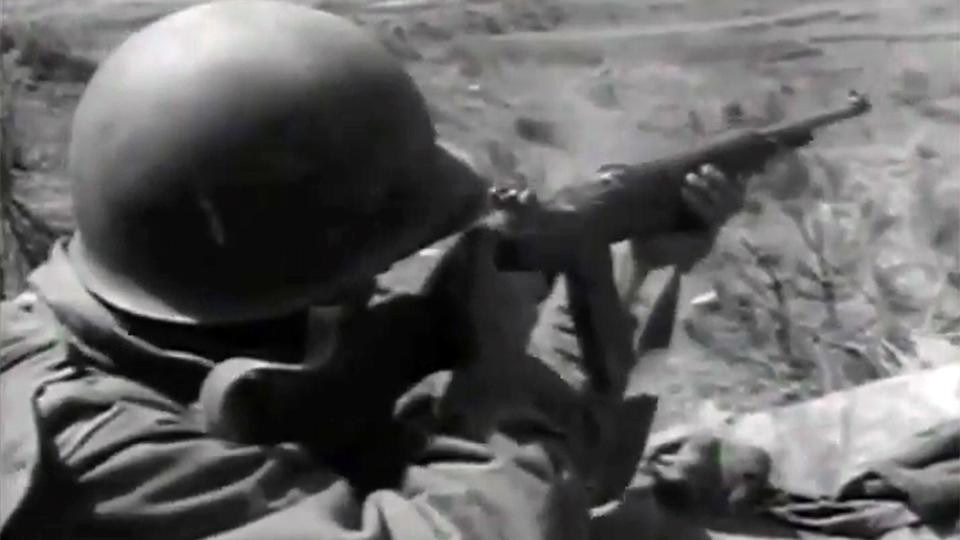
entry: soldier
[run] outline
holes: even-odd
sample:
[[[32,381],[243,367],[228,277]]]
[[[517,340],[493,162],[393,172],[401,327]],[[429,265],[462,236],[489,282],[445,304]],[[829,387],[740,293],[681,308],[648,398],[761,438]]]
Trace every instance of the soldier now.
[[[439,303],[408,317],[364,308],[373,280],[395,261],[469,223],[480,210],[485,187],[466,165],[438,146],[422,95],[396,61],[366,34],[342,18],[305,8],[261,0],[237,0],[194,7],[161,19],[127,39],[98,69],[76,109],[69,154],[78,231],[30,276],[30,290],[2,307],[2,537],[7,538],[309,538],[394,539],[583,538],[589,506],[570,451],[570,435],[531,399],[504,409],[485,433],[473,438],[446,431],[412,445],[401,431],[362,426],[371,400],[382,406],[397,388],[433,371],[457,366],[449,357],[470,354],[482,360],[524,347],[521,298],[509,302],[510,277],[495,273],[484,237],[466,235],[474,255],[450,263],[467,265],[473,289],[462,302]],[[326,408],[290,412],[317,433],[312,446],[293,440],[264,445],[225,440],[208,431],[196,402],[206,377],[224,360],[242,357],[292,365],[353,344],[364,353],[349,354],[315,401]],[[709,224],[723,223],[742,196],[739,185],[713,170],[690,179],[685,199]],[[710,226],[691,245],[667,254],[663,263],[699,258],[710,243]],[[392,448],[405,457],[400,475],[369,475]],[[366,342],[363,329],[338,337],[339,318],[371,323]],[[414,328],[399,345],[391,342],[393,325]],[[485,353],[464,352],[463,341]]]

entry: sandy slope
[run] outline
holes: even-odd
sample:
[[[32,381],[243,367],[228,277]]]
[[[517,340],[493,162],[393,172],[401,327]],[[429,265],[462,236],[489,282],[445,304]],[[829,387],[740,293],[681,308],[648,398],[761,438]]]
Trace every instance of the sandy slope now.
[[[374,29],[409,66],[430,99],[440,133],[473,153],[485,171],[505,182],[525,182],[546,191],[587,177],[597,166],[610,161],[636,161],[692,147],[701,138],[690,129],[690,112],[695,111],[708,134],[723,129],[722,108],[733,99],[743,104],[748,116],[760,120],[807,113],[840,102],[850,87],[870,93],[876,105],[873,115],[826,132],[813,149],[846,169],[832,202],[860,208],[866,201],[893,219],[892,229],[865,246],[843,236],[847,226],[828,218],[830,249],[849,254],[861,268],[853,274],[868,281],[880,256],[929,262],[933,277],[905,278],[908,292],[934,290],[922,298],[927,308],[958,291],[945,286],[947,271],[956,269],[957,235],[933,246],[931,232],[957,214],[960,185],[957,164],[960,157],[960,7],[952,0],[859,0],[802,2],[798,0],[690,0],[420,1],[302,2],[344,13]],[[735,321],[701,319],[719,345],[708,351],[681,332],[678,353],[651,363],[643,384],[664,394],[664,423],[691,414],[688,409],[706,396],[735,409],[750,409],[791,398],[803,392],[777,378],[767,344],[751,343]],[[5,24],[27,21],[53,28],[77,53],[97,59],[132,29],[193,0],[4,0]],[[20,101],[22,136],[40,154],[17,189],[47,216],[69,225],[64,183],[58,175],[70,109],[77,85],[44,85]],[[806,257],[804,244],[782,212],[766,211],[738,218],[720,240],[716,256],[705,262],[685,288],[686,298],[708,291],[713,282],[735,274],[727,256],[738,251],[740,233],[785,252],[789,261]],[[832,329],[846,332],[864,320],[876,327],[877,311],[854,298],[842,306],[842,321]],[[757,196],[768,202],[793,195],[787,181],[770,176]],[[823,318],[817,302],[798,302],[799,317],[816,326]],[[805,352],[838,364],[850,360],[818,349]],[[810,184],[823,188],[829,177],[814,167]],[[518,121],[535,129],[535,142],[517,132]],[[728,351],[754,347],[758,353],[736,356]],[[929,331],[928,319],[909,323]]]

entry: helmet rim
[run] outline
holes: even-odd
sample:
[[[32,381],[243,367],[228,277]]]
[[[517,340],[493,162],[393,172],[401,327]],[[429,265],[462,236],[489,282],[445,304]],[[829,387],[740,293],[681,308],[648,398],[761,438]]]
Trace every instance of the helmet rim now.
[[[203,291],[155,292],[149,291],[136,281],[98,262],[98,258],[86,249],[81,231],[76,231],[67,246],[67,256],[80,282],[87,291],[103,303],[128,314],[156,321],[192,325],[213,325],[243,323],[280,317],[315,305],[336,305],[339,291],[348,289],[356,282],[373,278],[386,271],[395,263],[472,225],[486,209],[488,182],[469,164],[443,144],[437,144],[438,166],[434,168],[432,185],[437,187],[424,194],[430,199],[423,203],[445,209],[432,216],[424,216],[424,227],[406,243],[383,255],[382,268],[371,269],[370,275],[352,275],[353,281],[345,280],[335,284],[319,281],[303,290],[277,290],[276,284],[251,293],[248,297],[235,299],[232,306],[225,306],[214,301],[202,302]]]

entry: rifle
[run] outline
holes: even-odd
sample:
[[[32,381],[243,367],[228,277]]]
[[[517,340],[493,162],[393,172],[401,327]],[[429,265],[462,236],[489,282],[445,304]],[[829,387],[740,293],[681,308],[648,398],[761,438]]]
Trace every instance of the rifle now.
[[[625,397],[628,375],[636,363],[636,355],[668,346],[672,337],[683,271],[676,269],[654,306],[636,347],[632,345],[628,317],[618,300],[609,257],[583,257],[583,251],[623,241],[696,228],[696,220],[682,203],[680,187],[687,174],[710,162],[729,175],[746,176],[760,172],[775,156],[811,143],[816,129],[867,113],[872,108],[868,98],[856,92],[850,92],[846,106],[768,128],[740,130],[691,151],[637,165],[609,165],[601,168],[598,181],[568,187],[542,203],[526,194],[494,190],[491,203],[501,214],[490,222],[502,232],[497,264],[503,270],[537,270],[562,274],[567,281],[571,311],[581,347],[583,365],[596,395],[612,404],[614,439],[605,441],[597,456],[601,462],[594,495],[598,504],[617,498],[625,489],[642,456],[657,400],[649,396]],[[599,270],[582,268],[584,263],[602,266]]]
[[[729,175],[746,176],[760,172],[774,157],[812,143],[816,131],[823,127],[862,115],[871,110],[871,102],[863,95],[852,90],[845,106],[792,121],[786,121],[768,128],[738,130],[696,149],[653,161],[630,165],[606,165],[599,170],[599,180],[567,187],[543,202],[501,191],[493,192],[493,207],[503,213],[492,225],[503,232],[498,254],[498,266],[505,270],[539,270],[555,273],[577,272],[579,250],[590,245],[607,245],[630,239],[639,239],[665,233],[696,229],[700,224],[682,202],[681,188],[685,175],[710,162]],[[599,313],[584,316],[584,333],[590,349],[609,348],[610,340],[597,338],[598,326],[585,319],[604,319]],[[664,342],[653,343],[657,336],[669,335],[673,318],[658,313],[656,332],[644,332],[650,336],[642,346],[649,349],[665,346]],[[605,387],[616,386],[608,358],[604,365],[584,365],[591,377]],[[679,295],[679,276],[674,276],[669,286],[671,296]],[[666,298],[660,311],[675,312],[675,299]],[[588,356],[595,359],[610,355],[600,353]],[[622,337],[612,341],[622,344]]]
[[[502,266],[511,269],[561,269],[566,265],[569,245],[580,243],[584,237],[609,244],[632,238],[641,238],[670,231],[685,229],[697,224],[681,205],[680,188],[686,174],[697,171],[702,164],[710,163],[731,175],[748,175],[760,172],[776,155],[810,144],[817,129],[867,113],[872,108],[869,100],[862,94],[850,92],[846,106],[793,121],[787,121],[765,129],[743,129],[732,132],[699,148],[656,160],[632,165],[612,164],[601,167],[597,181],[574,185],[561,190],[548,199],[537,203],[536,222],[520,234],[509,234]]]

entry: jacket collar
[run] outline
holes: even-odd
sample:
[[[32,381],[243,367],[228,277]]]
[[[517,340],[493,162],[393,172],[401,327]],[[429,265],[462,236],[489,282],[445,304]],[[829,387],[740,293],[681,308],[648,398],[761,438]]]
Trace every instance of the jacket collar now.
[[[216,363],[229,357],[248,356],[273,361],[289,362],[300,360],[302,352],[277,350],[269,351],[264,347],[238,347],[227,339],[217,340],[227,334],[227,330],[215,329],[208,331],[132,320],[108,308],[84,288],[72,266],[63,241],[54,245],[48,260],[31,274],[29,282],[40,298],[50,307],[71,345],[80,352],[83,358],[101,369],[120,373],[155,386],[179,400],[194,400],[204,378]],[[287,343],[297,339],[276,340]]]

